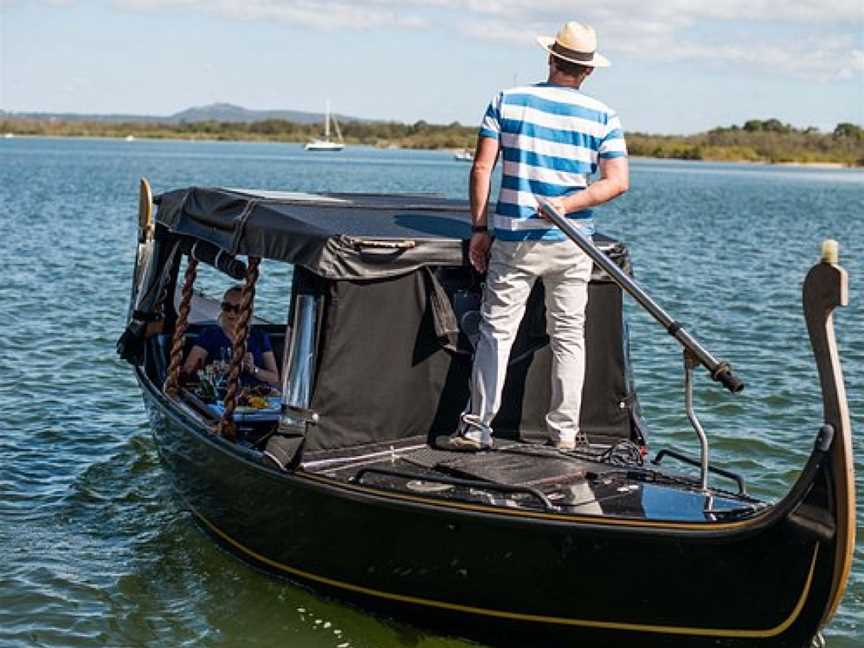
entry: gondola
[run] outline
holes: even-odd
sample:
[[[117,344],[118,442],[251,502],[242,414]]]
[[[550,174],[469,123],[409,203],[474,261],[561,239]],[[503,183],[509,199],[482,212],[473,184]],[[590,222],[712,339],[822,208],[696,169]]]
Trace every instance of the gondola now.
[[[137,248],[127,325],[117,350],[134,368],[163,464],[185,506],[204,530],[230,551],[265,570],[414,623],[493,643],[522,645],[798,647],[818,644],[844,593],[854,548],[855,508],[850,424],[831,311],[847,302],[847,278],[830,243],[803,283],[803,304],[823,394],[824,417],[813,423],[813,450],[792,489],[775,504],[750,496],[742,477],[711,464],[709,443],[692,404],[696,368],[733,392],[743,387],[727,363],[716,359],[634,282],[627,246],[600,234],[589,241],[552,209],[546,215],[594,259],[586,321],[587,368],[581,424],[591,445],[566,452],[544,444],[550,354],[545,329],[542,284],[535,286],[511,356],[502,409],[494,423],[498,442],[491,452],[458,453],[437,449],[434,439],[454,431],[466,398],[478,315],[480,281],[467,263],[468,204],[431,195],[313,194],[193,187],[153,195],[142,179]],[[650,453],[633,376],[622,304],[625,292],[636,298],[683,349],[686,410],[702,449],[696,458],[672,448]],[[240,321],[221,409],[216,411],[179,372],[185,354],[218,306],[193,288],[202,262],[243,283]],[[279,405],[271,418],[243,417],[237,403],[244,334],[257,327],[269,333],[280,361],[283,384]],[[292,281],[284,287],[286,321],[272,324],[254,316],[254,297],[262,259],[293,265]]]

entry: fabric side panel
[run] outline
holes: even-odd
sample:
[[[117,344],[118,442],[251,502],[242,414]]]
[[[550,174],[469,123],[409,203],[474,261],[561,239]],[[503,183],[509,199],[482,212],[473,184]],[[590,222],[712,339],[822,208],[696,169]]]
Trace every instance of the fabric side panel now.
[[[355,447],[428,434],[439,416],[442,399],[454,359],[442,346],[436,334],[428,288],[420,270],[400,277],[375,281],[339,281],[330,283],[330,295],[320,349],[320,365],[311,408],[319,414],[319,424],[309,429],[306,448],[311,451]],[[467,376],[463,375],[464,395],[457,406],[461,408],[467,395]],[[450,424],[455,430],[457,416],[454,411]]]

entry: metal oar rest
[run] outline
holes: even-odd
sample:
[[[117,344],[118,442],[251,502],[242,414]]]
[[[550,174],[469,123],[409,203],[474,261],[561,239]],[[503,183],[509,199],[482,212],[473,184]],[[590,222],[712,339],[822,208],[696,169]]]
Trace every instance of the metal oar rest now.
[[[600,250],[576,227],[550,203],[540,199],[541,212],[613,279],[612,280],[631,296],[684,347],[685,385],[685,405],[688,417],[698,436],[701,447],[700,470],[700,481],[702,490],[708,492],[709,460],[709,446],[707,437],[693,410],[692,385],[692,372],[697,363],[703,365],[709,372],[712,379],[721,383],[732,393],[737,393],[744,389],[744,384],[734,375],[728,362],[717,359],[687,332],[680,323],[675,320],[652,299],[639,285]]]

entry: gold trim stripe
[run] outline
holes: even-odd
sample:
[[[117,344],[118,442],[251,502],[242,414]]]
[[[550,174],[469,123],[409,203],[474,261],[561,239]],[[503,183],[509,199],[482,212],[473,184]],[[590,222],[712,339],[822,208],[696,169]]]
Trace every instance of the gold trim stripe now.
[[[419,597],[391,593],[361,586],[314,574],[289,566],[256,553],[228,535],[203,516],[189,504],[190,509],[206,527],[233,547],[260,562],[290,574],[312,581],[345,590],[403,603],[408,603],[448,610],[512,620],[594,628],[651,633],[736,638],[768,638],[776,636],[788,629],[797,619],[806,602],[811,587],[817,559],[819,544],[814,545],[810,568],[800,596],[795,606],[787,618],[777,626],[763,630],[707,628],[656,625],[622,622],[600,621],[511,612],[463,605]]]

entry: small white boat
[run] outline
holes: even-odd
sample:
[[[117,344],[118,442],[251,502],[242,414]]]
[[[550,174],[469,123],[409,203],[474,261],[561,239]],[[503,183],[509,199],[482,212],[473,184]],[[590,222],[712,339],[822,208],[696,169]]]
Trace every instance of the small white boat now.
[[[325,119],[324,123],[325,127],[323,139],[316,139],[306,144],[304,148],[308,151],[341,151],[344,147],[344,143],[337,120],[331,116],[329,99],[326,103]],[[337,136],[335,141],[331,139],[330,131],[331,129],[331,119]]]
[[[15,134],[8,132],[4,134],[4,138],[7,139],[11,139],[15,137]]]
[[[131,142],[136,140],[135,136],[130,134],[125,137],[125,141],[130,142]]]
[[[453,156],[454,160],[472,162],[474,158],[473,152],[468,149],[461,149],[463,150],[456,151]]]

